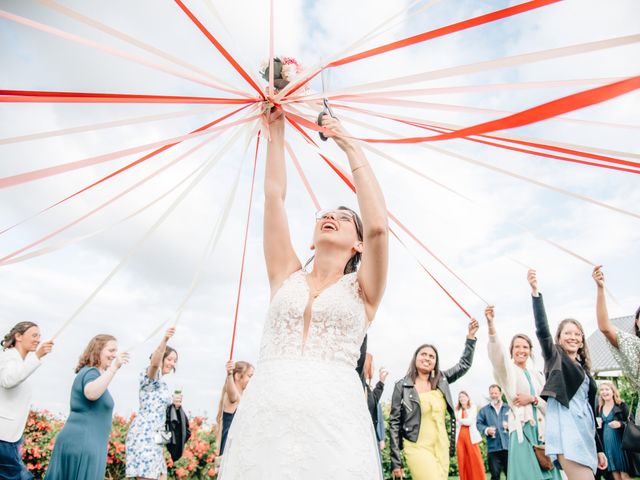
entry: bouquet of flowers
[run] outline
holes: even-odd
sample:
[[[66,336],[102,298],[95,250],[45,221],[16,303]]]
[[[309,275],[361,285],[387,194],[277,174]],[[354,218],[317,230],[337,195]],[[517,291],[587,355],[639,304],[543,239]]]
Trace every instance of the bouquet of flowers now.
[[[302,64],[292,57],[274,57],[273,61],[274,77],[274,86],[277,90],[281,90],[287,86],[290,82],[294,80],[297,75],[301,73],[303,69]],[[260,71],[261,76],[268,82],[269,81],[270,67],[270,63],[267,59],[262,65]]]

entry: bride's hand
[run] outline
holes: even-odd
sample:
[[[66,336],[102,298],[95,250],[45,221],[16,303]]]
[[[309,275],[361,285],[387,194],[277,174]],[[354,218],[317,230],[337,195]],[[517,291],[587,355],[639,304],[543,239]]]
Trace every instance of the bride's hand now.
[[[328,115],[324,115],[321,120],[322,126],[333,131],[325,133],[326,137],[333,138],[337,145],[344,151],[353,146],[352,139],[348,138],[348,133],[343,126],[339,120]]]

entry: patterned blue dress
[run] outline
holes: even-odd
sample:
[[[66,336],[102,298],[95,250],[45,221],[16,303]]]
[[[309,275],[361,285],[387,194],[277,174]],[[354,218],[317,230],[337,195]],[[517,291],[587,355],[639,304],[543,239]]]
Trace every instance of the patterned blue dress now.
[[[546,422],[546,443],[545,448],[546,454],[554,460],[561,454],[568,459],[592,469],[595,475],[597,468],[597,450],[595,442],[595,420],[589,404],[588,396],[590,377],[585,375],[583,382],[570,401],[568,409],[550,396],[547,401]]]
[[[126,477],[159,478],[161,474],[166,474],[167,469],[164,457],[164,446],[155,443],[154,436],[158,431],[164,429],[166,418],[166,409],[173,399],[168,388],[159,371],[154,381],[147,376],[147,366],[140,374],[139,400],[140,404],[139,412],[131,424],[126,440]]]

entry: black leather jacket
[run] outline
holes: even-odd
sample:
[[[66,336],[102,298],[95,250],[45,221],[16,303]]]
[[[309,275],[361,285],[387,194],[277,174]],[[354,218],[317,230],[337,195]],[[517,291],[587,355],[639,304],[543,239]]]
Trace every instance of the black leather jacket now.
[[[420,431],[421,411],[419,396],[414,386],[413,379],[406,377],[395,384],[393,394],[389,421],[390,437],[390,447],[392,468],[402,468],[401,450],[403,446],[403,438],[416,443]],[[450,455],[453,456],[455,451],[455,444],[456,424],[454,410],[454,403],[450,391],[449,384],[454,382],[468,371],[472,364],[476,342],[476,339],[466,339],[464,351],[458,363],[453,367],[447,370],[441,371],[437,387],[445,397],[447,408],[451,418],[450,445]]]

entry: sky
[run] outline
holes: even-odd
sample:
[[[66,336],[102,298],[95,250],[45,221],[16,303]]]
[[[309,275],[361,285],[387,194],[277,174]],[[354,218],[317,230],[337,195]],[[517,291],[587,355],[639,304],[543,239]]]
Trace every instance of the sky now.
[[[39,246],[69,243],[64,248],[14,264],[0,266],[0,325],[3,333],[20,320],[38,322],[46,339],[63,325],[123,259],[121,267],[56,340],[55,348],[32,377],[34,406],[66,415],[75,364],[87,341],[98,332],[115,334],[121,348],[131,348],[131,362],[122,368],[110,386],[117,413],[127,415],[137,408],[137,381],[160,337],[142,343],[162,322],[173,319],[198,270],[202,277],[181,315],[172,345],[179,351],[178,371],[167,379],[172,387],[183,389],[185,406],[194,414],[215,415],[230,347],[249,195],[255,136],[244,130],[226,151],[222,149],[237,131],[229,129],[195,152],[188,152],[204,138],[191,139],[0,235],[0,255],[4,256],[65,225],[182,155],[184,159],[117,201]],[[438,151],[417,145],[377,145],[378,150],[474,200],[467,201],[373,153],[367,154],[383,189],[389,210],[484,299],[496,305],[496,326],[505,344],[517,331],[535,336],[525,266],[536,267],[552,328],[564,317],[579,318],[589,333],[595,330],[595,289],[589,265],[539,239],[551,240],[604,267],[616,303],[610,302],[611,316],[630,315],[639,304],[639,220],[461,160],[460,155],[639,214],[639,180],[634,174],[535,157],[462,140],[431,143]],[[638,33],[639,4],[631,0],[568,0],[520,15],[328,71],[325,88],[329,90],[487,60]],[[232,109],[205,110],[199,105],[7,103],[0,105],[0,177],[4,177],[183,135]],[[408,250],[391,239],[388,287],[368,335],[376,368],[384,366],[391,372],[388,384],[403,377],[415,348],[424,342],[438,345],[444,369],[456,363],[463,349],[467,319],[415,262],[416,256],[481,324],[474,363],[469,373],[453,385],[454,394],[463,388],[481,405],[493,380],[486,350],[485,304],[404,234]],[[366,2],[275,0],[274,39],[276,54],[298,57],[307,68],[336,55],[400,11],[381,33],[347,52],[352,53],[503,8],[519,2],[469,0],[418,2],[370,0]],[[2,89],[216,96],[228,96],[208,86],[0,18],[0,85]],[[191,71],[66,16],[51,5],[63,5],[174,56],[247,92],[249,87],[173,2],[24,1],[0,0],[0,9],[56,28],[122,52],[186,72]],[[549,120],[503,133],[640,155],[637,115],[640,97],[637,92],[566,115],[569,119],[586,121]],[[635,44],[591,53],[408,85],[397,89],[637,76],[640,47]],[[254,77],[269,51],[268,2],[256,0],[215,1],[215,16],[205,0],[189,0],[186,5]],[[264,143],[259,152],[234,358],[256,362],[269,296],[261,245]],[[137,154],[0,190],[0,228],[9,227],[133,160]],[[418,96],[411,100],[494,110],[519,111],[590,87],[571,86]],[[292,130],[286,133],[323,207],[355,204],[355,198]],[[294,169],[289,165],[288,213],[294,245],[301,259],[310,258],[314,208]],[[359,105],[375,111],[465,126],[498,118],[501,114],[475,110]],[[35,133],[173,112],[191,112],[180,117],[20,142],[3,140]],[[421,134],[375,117],[344,113],[342,119],[355,136],[382,137],[376,127],[407,135]],[[120,221],[170,189],[221,150],[217,163],[188,194],[183,194],[194,176],[134,218]],[[208,242],[238,178],[238,186],[214,251],[206,256]],[[343,167],[346,159],[329,141],[321,148]],[[149,236],[148,231],[181,196],[183,200]],[[313,93],[323,88],[318,77],[310,83]],[[382,399],[390,399],[390,385]]]

